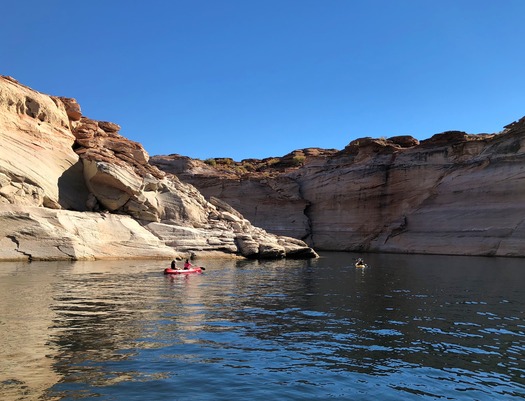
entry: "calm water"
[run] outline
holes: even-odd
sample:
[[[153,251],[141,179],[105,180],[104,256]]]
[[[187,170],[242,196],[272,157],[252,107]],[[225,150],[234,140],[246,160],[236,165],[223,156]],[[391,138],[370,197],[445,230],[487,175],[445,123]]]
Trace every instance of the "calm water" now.
[[[0,399],[7,400],[310,400],[319,399],[366,400],[512,400],[525,399],[525,259],[445,257],[402,255],[365,255],[370,267],[356,270],[352,264],[353,254],[329,253],[314,261],[241,262],[208,259],[204,276],[164,277],[161,262],[2,263],[0,269]]]

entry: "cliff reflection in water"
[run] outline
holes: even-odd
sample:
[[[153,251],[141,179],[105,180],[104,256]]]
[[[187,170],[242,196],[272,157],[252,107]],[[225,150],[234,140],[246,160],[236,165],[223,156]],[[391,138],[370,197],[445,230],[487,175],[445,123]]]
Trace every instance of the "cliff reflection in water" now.
[[[122,360],[128,358],[130,354],[122,354],[121,349],[135,349],[144,330],[143,325],[157,300],[157,295],[153,296],[149,290],[141,291],[140,284],[148,284],[151,274],[144,271],[146,265],[160,262],[141,262],[119,261],[99,262],[64,262],[0,263],[0,300],[1,314],[0,337],[2,341],[0,347],[0,393],[4,399],[18,399],[25,393],[31,399],[40,399],[49,388],[58,383],[76,381],[80,376],[96,385],[106,383],[117,378],[107,376],[97,367],[97,363]],[[121,280],[126,276],[135,277],[137,280]],[[117,380],[128,380],[130,375],[124,375]]]
[[[149,400],[159,400],[176,392],[181,399],[263,399],[285,397],[289,399],[321,399],[338,396],[356,400],[383,394],[386,399],[437,399],[460,399],[466,393],[471,399],[518,399],[525,396],[523,356],[525,352],[525,291],[521,284],[525,275],[520,259],[509,259],[367,254],[368,269],[355,269],[351,253],[332,253],[315,260],[246,261],[207,260],[205,275],[167,277],[162,274],[162,263],[137,261],[15,264],[0,266],[2,314],[0,356],[0,392],[4,400],[53,400],[82,398],[121,399],[147,393]]]
[[[328,259],[308,262],[312,268],[282,270],[276,269],[262,276],[236,274],[234,288],[227,299],[216,293],[214,301],[226,307],[221,320],[236,322],[247,329],[246,335],[275,342],[284,348],[288,347],[301,354],[308,355],[328,369],[349,371],[380,375],[392,373],[403,367],[423,366],[440,371],[456,368],[460,356],[462,370],[476,372],[483,371],[507,375],[517,382],[522,382],[523,368],[517,355],[524,352],[523,311],[519,308],[525,301],[525,292],[516,277],[523,277],[520,260],[437,256],[369,255],[367,260],[372,267],[365,269],[354,269],[346,253],[332,253]],[[344,267],[338,272],[334,272],[333,265]],[[269,267],[275,264],[266,262]]]
[[[56,348],[49,343],[49,327],[56,316],[51,309],[53,298],[54,273],[58,265],[54,263],[43,263],[32,265],[20,262],[5,262],[0,264],[0,394],[3,400],[36,399],[61,378],[53,368],[53,358],[57,352]],[[31,398],[21,398],[23,394],[31,395]]]

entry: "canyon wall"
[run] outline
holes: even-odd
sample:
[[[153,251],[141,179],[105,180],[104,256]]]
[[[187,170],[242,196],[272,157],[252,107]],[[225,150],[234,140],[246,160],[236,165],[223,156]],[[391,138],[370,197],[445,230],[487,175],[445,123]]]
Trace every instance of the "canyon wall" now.
[[[505,126],[500,133],[472,135],[457,131],[441,133],[421,142],[411,137],[363,138],[352,141],[344,150],[311,148],[294,151],[282,157],[236,162],[230,159],[197,160],[175,154],[150,158],[142,146],[121,136],[118,124],[86,118],[75,99],[45,95],[23,85],[9,77],[0,77],[0,233],[0,260],[135,258],[166,258],[213,254],[258,258],[317,257],[314,250],[365,251],[475,255],[525,256],[525,206],[525,118]]]
[[[386,252],[468,255],[525,256],[525,118],[505,127],[501,133],[471,135],[457,131],[441,133],[421,142],[406,136],[383,139],[363,138],[353,141],[342,151],[313,149],[299,150],[283,157],[238,162],[218,160],[199,161],[176,155],[154,157],[151,162],[162,170],[176,174],[182,180],[195,186],[207,197],[217,197],[229,203],[251,221],[272,232],[302,239],[317,250]]]
[[[294,238],[272,234],[254,225],[230,205],[218,199],[205,199],[195,187],[161,171],[149,163],[149,156],[140,144],[126,139],[119,134],[120,127],[114,123],[94,120],[83,116],[75,99],[45,95],[21,84],[11,77],[0,77],[0,229],[0,260],[63,260],[126,258],[167,258],[214,255],[237,256],[252,258],[317,257],[316,253],[302,241]]]

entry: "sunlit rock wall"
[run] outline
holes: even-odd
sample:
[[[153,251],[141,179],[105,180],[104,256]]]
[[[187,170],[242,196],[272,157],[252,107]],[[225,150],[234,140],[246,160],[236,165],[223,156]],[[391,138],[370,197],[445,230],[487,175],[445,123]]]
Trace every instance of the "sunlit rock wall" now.
[[[0,223],[0,260],[38,260],[134,258],[163,258],[201,256],[211,253],[254,258],[278,258],[285,257],[306,258],[317,257],[316,253],[302,241],[269,233],[253,224],[224,201],[209,202],[191,185],[181,182],[176,176],[168,175],[149,163],[149,156],[141,144],[121,137],[118,124],[90,119],[82,115],[76,99],[43,95],[9,77],[0,77]]]
[[[455,131],[438,134],[420,143],[412,137],[395,137],[387,139],[362,138],[352,142],[343,150],[324,157],[307,157],[300,166],[281,170],[271,177],[263,177],[255,172],[240,175],[209,173],[203,167],[176,155],[155,157],[152,163],[167,171],[177,172],[179,177],[193,184],[206,196],[215,196],[230,202],[245,216],[267,230],[280,233],[286,230],[295,237],[304,239],[317,250],[398,252],[473,255],[525,256],[525,119],[505,127],[501,133],[473,135]]]

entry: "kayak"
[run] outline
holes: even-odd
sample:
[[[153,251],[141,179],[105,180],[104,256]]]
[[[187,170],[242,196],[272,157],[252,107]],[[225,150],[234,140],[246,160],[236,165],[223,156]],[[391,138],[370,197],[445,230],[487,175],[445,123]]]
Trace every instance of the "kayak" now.
[[[367,265],[362,263],[355,263],[355,267],[358,268],[363,268],[367,267]]]
[[[164,269],[164,274],[201,274],[203,270],[199,267],[191,267],[193,268],[185,269],[174,269],[168,268]]]

